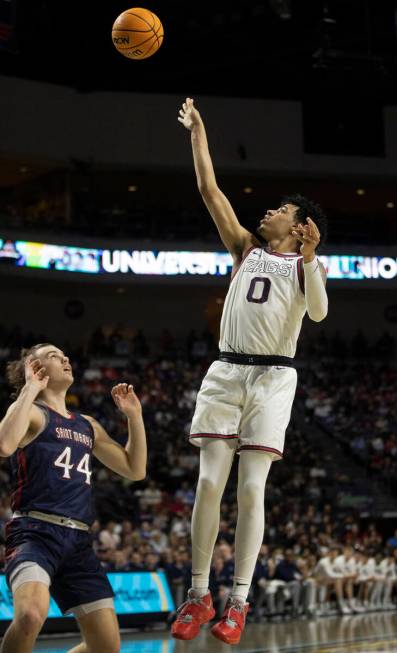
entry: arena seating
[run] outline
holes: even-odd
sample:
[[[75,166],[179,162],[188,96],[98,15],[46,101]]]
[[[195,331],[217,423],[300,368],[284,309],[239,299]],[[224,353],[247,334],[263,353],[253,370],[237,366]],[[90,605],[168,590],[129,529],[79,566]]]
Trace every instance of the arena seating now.
[[[190,582],[190,523],[200,452],[186,440],[197,392],[208,365],[216,356],[216,345],[210,333],[190,333],[184,343],[176,343],[168,332],[163,332],[156,343],[148,343],[142,331],[132,339],[126,338],[120,326],[111,330],[98,328],[85,345],[70,352],[75,378],[69,397],[69,408],[92,414],[118,442],[126,443],[126,422],[111,400],[110,388],[119,381],[133,383],[143,405],[149,448],[148,474],[146,480],[135,483],[122,479],[95,463],[94,478],[97,518],[93,526],[95,548],[105,570],[166,570],[177,605],[182,601]],[[321,442],[315,443],[297,419],[293,418],[288,429],[284,461],[273,465],[267,485],[265,538],[255,573],[251,594],[255,599],[256,610],[251,619],[311,616],[319,612],[388,609],[394,596],[394,584],[386,590],[386,577],[379,564],[397,554],[397,542],[391,538],[392,533],[360,518],[356,510],[340,505],[335,499],[336,493],[350,490],[351,480],[339,472],[324,453]],[[349,345],[349,356],[340,357],[340,344],[322,336],[309,345],[322,355],[313,357],[307,347],[301,347],[299,358],[310,362],[301,368],[297,402],[305,406],[306,416],[320,424],[331,435],[346,440],[353,455],[365,464],[374,474],[395,468],[397,459],[396,404],[396,374],[385,359],[380,363]],[[318,604],[319,581],[317,567],[332,547],[356,546],[355,556],[363,555],[360,565],[379,558],[377,572],[357,584],[353,599],[361,603]],[[222,501],[220,531],[214,554],[211,581],[218,611],[222,611],[232,584],[234,531],[237,513],[236,492],[237,457]],[[0,326],[0,408],[3,415],[9,401],[9,390],[4,379],[4,362],[18,356],[20,347],[47,340],[44,335],[24,334],[18,327],[11,331]],[[0,460],[0,532],[4,539],[4,525],[11,515],[9,502],[10,484],[9,462]],[[384,339],[372,347],[378,352],[386,347]],[[4,562],[3,549],[0,543],[0,569]],[[330,598],[338,588],[329,585]]]
[[[308,418],[315,421],[328,433],[342,444],[345,452],[361,464],[371,482],[381,482],[389,492],[396,492],[397,452],[397,369],[394,359],[396,351],[396,343],[389,333],[385,333],[375,344],[370,345],[362,333],[358,332],[348,347],[344,342],[342,347],[325,339],[320,348],[320,355],[308,356],[309,363],[300,373],[300,392],[304,399],[305,411]]]

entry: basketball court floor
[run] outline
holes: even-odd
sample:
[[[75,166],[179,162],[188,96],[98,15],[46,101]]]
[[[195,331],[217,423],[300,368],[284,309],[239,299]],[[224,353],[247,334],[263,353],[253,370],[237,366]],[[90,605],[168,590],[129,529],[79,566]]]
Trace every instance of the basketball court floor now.
[[[229,650],[238,653],[369,653],[380,652],[397,653],[397,612],[390,612],[341,617],[331,617],[308,621],[293,621],[280,623],[248,624],[243,635],[240,645],[232,647],[215,639],[208,630],[202,630],[198,638],[190,642],[183,642],[172,639],[167,631],[132,634],[122,633],[122,653],[224,653]],[[38,653],[65,653],[78,641],[72,637],[61,639],[41,639],[34,650]]]

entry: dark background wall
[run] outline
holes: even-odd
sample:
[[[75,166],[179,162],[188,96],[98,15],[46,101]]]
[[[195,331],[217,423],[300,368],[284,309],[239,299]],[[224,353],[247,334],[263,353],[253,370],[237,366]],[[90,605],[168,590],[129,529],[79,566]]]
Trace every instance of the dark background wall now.
[[[191,155],[188,143],[189,136],[177,122],[177,117],[184,95],[92,92],[87,95],[66,87],[4,77],[0,77],[0,155],[16,155],[41,157],[63,163],[73,158],[90,159],[98,163],[161,167],[170,169],[191,167]],[[380,130],[385,139],[385,155],[369,156],[326,154],[328,146],[324,145],[323,154],[313,153],[313,139],[320,144],[327,132],[335,142],[335,128],[329,110],[318,124],[309,119],[310,132],[305,139],[302,103],[298,101],[226,97],[195,96],[197,105],[205,118],[216,165],[224,170],[253,170],[309,173],[315,175],[328,173],[341,174],[391,175],[395,173],[397,162],[397,109],[394,105],[379,109]],[[351,134],[356,129],[355,141],[365,140],[374,128],[369,117],[357,125],[357,118],[344,126],[345,118],[341,116],[341,129]],[[357,112],[364,108],[365,99],[357,101]],[[190,92],[187,84],[185,94]]]
[[[157,338],[165,327],[176,336],[184,339],[189,329],[202,330],[208,326],[215,332],[219,323],[223,300],[227,291],[228,279],[220,287],[159,284],[154,282],[135,285],[98,284],[35,280],[34,275],[28,283],[26,279],[10,280],[0,286],[0,322],[9,327],[19,324],[36,333],[44,332],[49,338],[74,341],[85,340],[98,325],[115,325],[119,323],[136,328],[142,328],[149,338]],[[321,331],[331,335],[338,330],[347,337],[351,337],[360,327],[371,339],[379,337],[385,329],[396,335],[396,323],[389,322],[385,315],[386,308],[396,304],[395,292],[383,289],[343,289],[329,288],[329,315],[322,324],[316,324],[306,317],[304,321],[303,337],[317,334]],[[75,316],[81,309],[83,314]]]

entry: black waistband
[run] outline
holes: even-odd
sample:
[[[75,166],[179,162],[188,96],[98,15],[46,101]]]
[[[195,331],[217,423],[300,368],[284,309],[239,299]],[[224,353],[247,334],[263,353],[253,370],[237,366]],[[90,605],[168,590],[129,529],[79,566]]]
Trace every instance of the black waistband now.
[[[220,352],[219,356],[219,360],[225,362],[243,365],[281,366],[295,367],[294,359],[289,357],[272,355],[259,355],[243,354],[231,352]]]

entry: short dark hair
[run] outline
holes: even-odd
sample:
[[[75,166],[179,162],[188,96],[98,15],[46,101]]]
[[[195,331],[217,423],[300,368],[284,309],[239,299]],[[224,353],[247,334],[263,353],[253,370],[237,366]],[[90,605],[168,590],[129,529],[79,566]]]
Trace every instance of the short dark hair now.
[[[339,554],[340,550],[340,547],[337,545],[334,544],[329,547],[329,551],[330,553],[333,552],[338,552]]]
[[[320,250],[325,244],[327,236],[327,219],[325,214],[320,205],[299,194],[288,196],[282,198],[281,205],[292,204],[298,207],[296,218],[301,221],[305,221],[308,216],[315,222],[319,230],[321,239],[317,250]]]
[[[51,345],[51,343],[39,343],[27,349],[21,349],[20,359],[8,362],[6,366],[6,375],[8,383],[15,389],[11,396],[12,399],[17,399],[25,383],[25,366],[26,360],[30,355],[34,355],[40,348]]]

